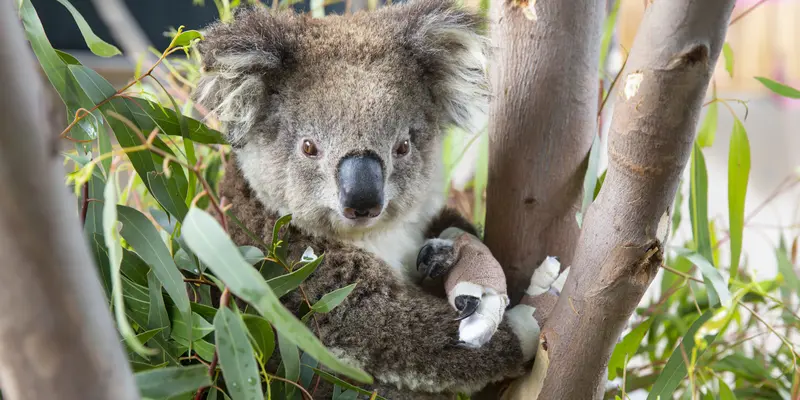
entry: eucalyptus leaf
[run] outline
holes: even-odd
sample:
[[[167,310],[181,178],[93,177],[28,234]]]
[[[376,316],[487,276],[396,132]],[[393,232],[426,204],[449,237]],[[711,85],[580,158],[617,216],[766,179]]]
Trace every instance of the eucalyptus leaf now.
[[[183,224],[183,235],[188,245],[195,253],[228,287],[237,296],[251,305],[273,325],[281,333],[292,338],[297,345],[329,368],[362,382],[371,383],[373,379],[363,371],[347,364],[337,358],[290,312],[283,306],[274,292],[257,271],[245,261],[230,238],[213,217],[201,210],[192,207]]]
[[[312,310],[319,313],[327,313],[342,303],[346,298],[355,288],[357,283],[352,284],[347,286],[333,291],[325,295],[311,307]]]
[[[767,78],[761,77],[754,78],[757,80],[773,92],[781,96],[794,99],[800,99],[800,90],[794,88],[786,85]]]
[[[694,240],[697,251],[711,263],[713,264],[713,259],[708,218],[708,181],[705,160],[701,149],[696,142],[691,153],[689,208]]]
[[[198,389],[212,385],[207,368],[203,365],[195,365],[193,366],[169,367],[156,369],[137,373],[135,377],[136,382],[142,396],[156,398],[167,398],[186,393],[196,392]]]
[[[624,337],[620,342],[616,344],[608,364],[608,379],[612,380],[617,377],[618,371],[625,370],[625,362],[631,360],[639,348],[645,335],[654,321],[652,317],[641,323]]]
[[[257,350],[261,354],[261,359],[266,362],[271,356],[275,347],[275,335],[271,324],[265,319],[259,316],[248,314],[244,314],[242,318],[245,324]]]
[[[280,353],[284,374],[283,377],[292,382],[297,382],[300,377],[300,356],[298,348],[290,339],[278,332],[278,341]],[[285,389],[284,389],[287,399],[293,398],[296,391],[296,386],[285,381]]]
[[[120,267],[122,260],[122,249],[118,230],[116,189],[115,178],[111,175],[105,189],[103,213],[103,223],[105,243],[108,251],[112,282],[112,294],[117,326],[126,342],[136,353],[144,356],[158,354],[155,350],[146,348],[136,337],[135,332],[129,323],[126,315]]]
[[[261,388],[258,364],[255,359],[255,355],[246,334],[246,328],[241,318],[228,308],[221,308],[217,313],[214,320],[215,336],[220,367],[233,400],[259,400],[264,398]]]
[[[104,41],[97,36],[77,9],[76,10],[68,0],[56,0],[61,4],[71,13],[89,49],[96,55],[103,57],[110,57],[121,54],[120,50],[114,46]]]
[[[667,363],[648,394],[647,400],[668,399],[673,398],[673,394],[680,384],[687,377],[687,367],[685,361],[687,359],[691,359],[691,355],[696,346],[695,337],[698,331],[714,314],[714,310],[707,310],[694,322],[684,336],[680,345],[674,350]],[[705,351],[705,347],[697,349],[697,358]],[[712,338],[717,338],[715,333]]]
[[[723,54],[725,62],[725,68],[731,78],[734,76],[734,65],[735,61],[734,57],[734,53],[729,43],[727,41],[723,46]]]
[[[167,312],[162,293],[162,286],[152,269],[147,275],[148,280],[149,298],[150,301],[149,306],[147,328],[153,330],[158,329],[162,331],[161,336],[162,340],[167,340],[170,334],[171,328],[169,316]]]
[[[581,227],[586,212],[594,197],[595,188],[598,182],[598,178],[597,174],[601,151],[601,141],[599,136],[595,134],[593,141],[588,157],[587,169],[584,176],[583,187],[583,197],[580,211],[576,215],[576,219],[579,227]]]
[[[731,279],[736,279],[741,256],[744,226],[746,196],[750,170],[750,146],[746,131],[739,118],[735,118],[730,143],[730,147],[728,159],[728,195],[730,231],[731,265]]]
[[[191,312],[190,303],[183,279],[168,250],[154,226],[143,214],[132,208],[124,206],[118,206],[119,218],[123,225],[122,236],[145,262],[150,266],[172,300],[180,311],[188,325],[191,321]]]
[[[199,31],[193,30],[185,30],[187,31],[182,31],[172,40],[172,44],[177,47],[181,47],[190,45],[193,40],[199,39],[203,39],[202,35]]]
[[[323,256],[320,256],[310,262],[305,263],[302,267],[296,269],[290,273],[285,274],[269,280],[267,282],[277,297],[281,297],[286,294],[291,292],[299,287],[301,283],[313,273],[323,260]]]

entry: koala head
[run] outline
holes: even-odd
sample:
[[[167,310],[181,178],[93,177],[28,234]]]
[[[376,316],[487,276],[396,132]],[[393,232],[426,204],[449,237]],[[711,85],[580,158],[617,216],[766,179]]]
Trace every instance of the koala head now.
[[[231,23],[217,23],[209,27],[199,47],[204,69],[195,97],[223,123],[243,175],[269,211],[293,215],[293,223],[309,231],[336,234],[357,233],[432,216],[442,203],[441,146],[444,125],[453,124],[474,132],[485,117],[488,95],[485,71],[485,39],[479,34],[480,17],[457,7],[452,0],[419,0],[366,13],[317,19],[289,12],[272,14],[262,8],[240,12]]]

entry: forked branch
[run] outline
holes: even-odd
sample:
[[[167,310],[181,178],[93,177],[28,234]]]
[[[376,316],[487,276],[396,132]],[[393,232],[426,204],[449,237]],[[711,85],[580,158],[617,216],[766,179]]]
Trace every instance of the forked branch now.
[[[603,188],[587,213],[570,274],[557,305],[541,334],[550,362],[539,398],[600,399],[604,390],[606,366],[613,347],[628,319],[652,281],[663,259],[663,243],[668,235],[670,209],[683,171],[690,156],[700,110],[717,60],[722,48],[735,0],[673,0],[655,2],[648,7],[620,82],[609,138],[609,166]]]

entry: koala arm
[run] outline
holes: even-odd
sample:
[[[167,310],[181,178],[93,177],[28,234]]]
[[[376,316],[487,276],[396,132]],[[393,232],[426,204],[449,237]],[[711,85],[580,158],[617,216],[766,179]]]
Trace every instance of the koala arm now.
[[[330,291],[357,281],[356,288],[341,305],[329,313],[317,315],[317,323],[323,343],[344,358],[354,362],[373,375],[378,383],[395,386],[404,391],[466,393],[477,391],[489,383],[524,373],[524,364],[533,357],[538,336],[538,327],[530,307],[522,305],[517,312],[509,311],[492,340],[479,348],[466,348],[457,344],[459,333],[459,323],[453,319],[453,312],[446,300],[424,293],[415,285],[398,276],[390,267],[370,254],[355,248],[343,247],[334,249],[326,249],[324,262],[305,283],[304,288],[309,297],[316,299]]]

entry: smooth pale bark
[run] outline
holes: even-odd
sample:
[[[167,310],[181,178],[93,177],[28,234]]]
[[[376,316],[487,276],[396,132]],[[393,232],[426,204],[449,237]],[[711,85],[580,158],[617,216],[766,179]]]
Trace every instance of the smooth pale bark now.
[[[602,399],[607,366],[610,354],[627,321],[655,276],[663,260],[663,244],[668,232],[670,211],[680,178],[690,156],[698,118],[711,76],[723,44],[734,0],[657,0],[648,7],[621,78],[609,138],[609,167],[603,188],[587,214],[570,274],[558,302],[540,336],[550,360],[540,399]]]
[[[0,261],[0,302],[3,306],[0,315],[0,385],[4,398],[12,400],[48,399],[73,400],[96,399],[138,399],[139,395],[119,337],[114,327],[104,294],[81,230],[75,205],[65,187],[62,160],[57,151],[58,131],[47,125],[48,118],[43,116],[46,95],[34,59],[24,37],[14,0],[2,0],[0,4],[0,115]]]
[[[564,266],[570,265],[579,234],[575,216],[579,208],[587,157],[597,127],[598,89],[598,70],[601,24],[606,6],[603,0],[517,1],[492,0],[491,23],[493,54],[490,75],[493,92],[489,125],[490,147],[485,241],[505,270],[512,302],[517,300],[527,286],[534,269],[547,255],[558,256]],[[535,6],[536,20],[529,19],[525,11]]]

